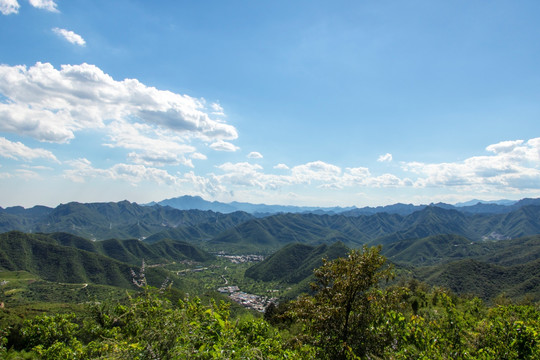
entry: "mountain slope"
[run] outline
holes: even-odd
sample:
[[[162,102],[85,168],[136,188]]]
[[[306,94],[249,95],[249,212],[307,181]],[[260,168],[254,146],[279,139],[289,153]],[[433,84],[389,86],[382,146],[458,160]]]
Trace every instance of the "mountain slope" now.
[[[302,243],[315,245],[340,241],[351,247],[357,247],[364,243],[389,245],[407,240],[418,239],[436,235],[457,235],[472,241],[479,241],[483,239],[496,239],[513,238],[540,233],[540,206],[528,205],[508,214],[466,214],[453,209],[445,209],[434,206],[430,206],[406,216],[395,214],[380,213],[373,215],[363,215],[356,217],[337,215],[293,214],[283,214],[247,221],[218,235],[208,242],[212,247],[225,249],[258,250],[274,251],[289,243]]]
[[[184,211],[158,205],[152,206],[142,206],[126,201],[103,203],[81,203],[73,202],[66,204],[62,204],[53,209],[38,207],[30,209],[16,208],[0,209],[0,232],[15,230],[26,232],[39,232],[43,233],[62,232],[67,232],[90,239],[101,240],[112,238],[126,239],[131,238],[143,239],[164,230],[177,229],[187,229],[179,240],[200,240],[205,239],[240,223],[253,218],[250,214],[238,212],[229,214],[224,214],[207,211],[194,210]],[[195,227],[198,232],[195,236],[191,227]]]
[[[55,240],[58,245],[73,247],[78,249],[100,254],[128,264],[139,265],[144,258],[148,264],[187,260],[185,259],[201,262],[207,261],[213,259],[214,257],[191,244],[181,241],[163,240],[150,244],[133,239],[121,240],[115,239],[111,239],[100,241],[91,241],[71,234],[63,233],[45,234],[49,238]]]
[[[338,242],[331,245],[324,244],[317,246],[313,246],[302,244],[290,244],[284,247],[261,262],[252,266],[246,270],[245,275],[253,279],[263,281],[277,281],[290,284],[294,284],[298,283],[312,275],[314,269],[321,266],[323,257],[330,260],[346,255],[349,250],[344,244]]]
[[[129,265],[117,261],[102,255],[70,247],[53,244],[39,236],[38,237],[16,232],[0,234],[0,269],[11,271],[23,270],[36,275],[48,281],[67,283],[89,283],[109,285],[127,288],[132,288]]]
[[[69,234],[58,233],[49,235],[45,234],[30,234],[14,231],[0,234],[0,270],[13,271],[26,271],[48,281],[63,283],[87,283],[105,285],[126,288],[133,288],[131,269],[139,268],[143,260],[149,259],[155,263],[163,263],[187,259],[199,261],[205,261],[213,257],[187,243],[177,242],[168,240],[149,245],[136,240],[94,242]],[[182,288],[183,280],[164,270],[159,267],[147,267],[145,273],[149,285],[160,286],[167,277],[174,277],[175,288]]]
[[[485,262],[506,266],[517,265],[540,259],[540,235],[536,235],[517,239],[496,241],[485,241],[473,242],[459,235],[435,235],[419,239],[408,239],[386,245],[382,248],[382,254],[395,263],[418,266],[426,266],[446,263],[469,258]]]
[[[519,265],[509,266],[504,266],[482,262],[472,259],[467,259],[453,262],[437,267],[428,267],[417,269],[416,275],[419,279],[432,285],[443,286],[459,294],[472,294],[486,300],[492,299],[502,293],[506,293],[509,297],[514,298],[526,294],[536,300],[540,299],[540,259]]]

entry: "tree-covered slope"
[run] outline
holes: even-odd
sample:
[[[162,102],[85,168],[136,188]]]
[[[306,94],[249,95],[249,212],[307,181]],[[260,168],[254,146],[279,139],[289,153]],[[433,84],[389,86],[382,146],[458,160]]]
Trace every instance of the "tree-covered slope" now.
[[[48,281],[67,283],[90,283],[110,285],[127,288],[131,287],[130,269],[128,265],[102,255],[66,246],[54,244],[39,237],[17,232],[11,232],[0,235],[0,269],[11,271],[23,270],[36,275]]]
[[[140,264],[143,259],[149,263],[158,263],[187,260],[202,262],[213,259],[213,256],[191,244],[181,241],[174,241],[168,239],[149,244],[135,239],[120,240],[116,239],[111,239],[100,241],[91,241],[78,236],[66,233],[53,233],[43,235],[60,245],[73,247],[78,249],[97,253],[130,264]]]
[[[112,238],[126,239],[131,238],[143,239],[165,230],[177,230],[174,240],[185,240],[189,241],[206,239],[243,222],[252,218],[250,214],[239,212],[228,214],[216,213],[212,211],[188,210],[180,210],[158,205],[150,206],[142,206],[127,201],[102,203],[84,203],[72,202],[60,205],[55,208],[36,207],[29,209],[24,209],[19,207],[0,210],[0,233],[15,230],[26,232],[40,232],[44,233],[61,232],[67,232],[90,239],[101,240]]]
[[[445,287],[459,294],[472,294],[486,300],[490,300],[501,294],[505,294],[509,297],[514,298],[528,296],[537,302],[540,298],[540,259],[528,262],[524,264],[509,266],[504,266],[471,259],[465,259],[433,267],[425,267],[416,269],[415,274],[417,278],[430,284]]]
[[[331,245],[324,244],[317,246],[296,243],[288,245],[276,252],[260,263],[254,265],[246,270],[245,276],[249,277],[256,280],[267,281],[277,281],[292,284],[298,283],[312,275],[314,269],[322,265],[322,258],[332,260],[338,257],[345,256],[349,250],[344,244],[339,242]]]
[[[160,264],[183,261],[181,260],[204,261],[210,260],[214,257],[188,243],[169,240],[165,240],[152,244],[146,244],[137,240],[118,240],[114,239],[95,242],[68,233],[40,234],[28,234],[14,231],[0,234],[0,270],[14,271],[23,270],[49,281],[71,283],[90,283],[132,288],[131,268],[138,269],[143,261],[152,264]],[[159,285],[169,274],[158,268],[148,268],[146,277],[155,285]]]
[[[382,253],[391,261],[397,263],[418,266],[429,266],[469,258],[505,266],[522,264],[540,259],[540,234],[511,240],[487,241],[481,241],[473,242],[459,235],[435,235],[418,239],[408,239],[383,246]]]
[[[380,213],[355,217],[338,215],[294,214],[282,214],[246,221],[214,237],[208,244],[217,248],[232,249],[253,249],[275,251],[288,243],[301,243],[315,245],[340,241],[351,247],[357,247],[364,243],[388,245],[438,235],[455,235],[474,241],[489,239],[507,239],[538,234],[540,233],[540,207],[533,205],[527,205],[507,214],[467,214],[451,209],[445,209],[435,206],[428,206],[421,210],[405,216],[394,214]]]

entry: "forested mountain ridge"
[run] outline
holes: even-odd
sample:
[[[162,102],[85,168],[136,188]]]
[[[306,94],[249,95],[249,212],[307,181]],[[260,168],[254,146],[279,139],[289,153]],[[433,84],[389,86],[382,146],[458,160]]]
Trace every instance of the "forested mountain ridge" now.
[[[48,281],[71,283],[89,283],[107,285],[125,288],[133,287],[132,278],[130,268],[138,269],[144,260],[147,265],[179,262],[183,260],[202,262],[213,260],[213,256],[187,243],[169,240],[165,240],[150,244],[135,240],[121,240],[113,239],[101,241],[91,241],[68,233],[38,234],[28,234],[15,231],[0,234],[0,271],[26,271]],[[152,280],[153,284],[159,285],[169,274],[156,267],[146,269],[148,279]]]
[[[487,239],[511,239],[540,233],[540,206],[533,201],[522,200],[524,205],[509,213],[493,214],[474,214],[432,205],[405,216],[381,212],[370,215],[353,216],[305,213],[287,213],[258,218],[244,212],[237,212],[225,214],[199,210],[180,210],[162,206],[142,206],[125,201],[114,203],[70,203],[61,205],[56,208],[35,207],[30,209],[8,208],[0,211],[0,232],[15,230],[36,233],[67,232],[93,240],[116,239],[140,239],[150,243],[165,239],[180,240],[198,244],[214,251],[220,250],[238,252],[273,252],[287,244],[296,242],[314,245],[329,244],[339,241],[352,248],[365,244],[390,244],[410,239],[419,239],[434,235],[449,234],[462,236],[472,241]]]
[[[434,235],[449,234],[462,236],[472,241],[509,239],[531,235],[540,234],[540,205],[527,205],[507,214],[467,214],[451,209],[430,206],[406,216],[395,214],[380,213],[372,215],[363,215],[355,217],[340,215],[290,214],[281,214],[248,221],[223,232],[208,242],[214,246],[224,248],[264,248],[276,250],[286,244],[296,242],[314,245],[339,241],[350,247],[357,247],[365,243],[373,245],[381,244],[386,245],[410,239],[419,239]]]
[[[445,287],[459,294],[472,294],[488,301],[503,293],[512,298],[517,299],[526,295],[532,300],[540,300],[540,235],[536,235],[512,240],[472,242],[464,237],[455,235],[436,235],[425,238],[405,240],[382,247],[381,252],[394,265],[400,277],[404,278],[411,277],[425,282],[431,285]],[[286,284],[296,284],[296,288],[289,293],[296,295],[301,292],[309,291],[309,284],[313,279],[312,271],[322,265],[322,257],[329,260],[346,255],[348,249],[341,243],[315,246],[297,243],[286,245],[260,263],[254,265],[245,271],[247,276],[258,281],[275,281]]]
[[[228,228],[253,218],[247,213],[237,212],[229,214],[223,214],[210,211],[192,210],[180,210],[162,206],[143,206],[125,201],[104,203],[81,203],[73,202],[66,204],[62,204],[53,209],[35,207],[30,209],[14,208],[0,210],[0,232],[15,230],[26,232],[67,232],[91,239],[102,240],[110,238],[118,238],[122,239],[133,238],[142,239],[168,229],[184,229],[184,233],[188,234],[193,241],[193,234],[198,232],[199,239],[208,238]],[[176,237],[180,236],[183,232],[179,232]]]
[[[198,196],[192,196],[186,195],[178,197],[166,199],[158,202],[153,202],[148,205],[157,205],[168,206],[183,210],[195,209],[204,210],[210,210],[218,212],[227,213],[238,211],[247,212],[256,216],[261,217],[279,213],[303,213],[326,214],[340,214],[348,216],[371,215],[383,212],[405,216],[422,209],[430,205],[418,205],[397,203],[397,204],[383,206],[358,208],[354,206],[348,207],[332,207],[298,206],[255,204],[238,202],[225,203],[216,201],[207,201]],[[540,205],[540,199],[524,199],[517,201],[504,200],[496,201],[487,201],[476,200],[461,204],[454,205],[442,203],[429,204],[448,209],[454,209],[462,212],[473,213],[486,213],[490,214],[499,213],[507,213],[515,210],[522,206],[534,204]]]

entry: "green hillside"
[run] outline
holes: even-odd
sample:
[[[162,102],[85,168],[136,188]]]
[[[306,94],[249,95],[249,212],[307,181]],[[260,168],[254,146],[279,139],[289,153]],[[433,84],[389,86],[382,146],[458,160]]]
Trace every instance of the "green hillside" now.
[[[540,206],[528,205],[506,214],[466,214],[453,209],[445,209],[434,206],[428,206],[421,210],[406,216],[394,214],[379,213],[372,215],[363,215],[356,217],[337,215],[295,214],[282,214],[246,221],[216,236],[207,243],[211,248],[241,251],[275,251],[288,243],[301,243],[313,245],[328,244],[339,241],[350,247],[357,247],[366,243],[374,245],[381,244],[386,246],[437,235],[455,235],[473,242],[494,239],[511,239],[540,233]]]
[[[110,285],[126,288],[132,287],[130,275],[130,266],[102,255],[66,246],[57,245],[45,240],[40,235],[38,237],[16,232],[0,234],[0,269],[8,271],[26,271],[48,281],[64,283],[90,283]]]
[[[481,241],[473,242],[459,235],[436,235],[418,239],[409,239],[385,245],[381,252],[392,262],[409,265],[420,266],[434,265],[469,258],[505,266],[521,264],[540,259],[540,235],[509,240],[491,241]]]
[[[254,265],[245,271],[245,275],[255,280],[266,281],[276,281],[291,284],[297,284],[306,278],[311,276],[314,269],[321,266],[323,257],[330,260],[346,255],[349,250],[344,244],[339,242],[331,245],[323,244],[318,246],[314,246],[303,244],[289,244],[273,254],[263,261]]]
[[[15,230],[26,232],[40,232],[44,233],[61,232],[67,232],[90,239],[101,240],[111,238],[117,238],[121,239],[132,238],[143,239],[167,229],[179,229],[195,227],[199,233],[189,230],[177,233],[183,235],[177,240],[201,240],[253,218],[250,214],[239,212],[228,214],[222,214],[211,211],[189,210],[179,210],[158,205],[152,206],[142,206],[126,201],[102,203],[83,203],[73,202],[60,205],[53,209],[42,207],[35,207],[30,209],[12,208],[0,211],[0,233]]]
[[[133,288],[131,270],[139,268],[143,260],[150,264],[159,264],[177,262],[184,260],[205,261],[213,259],[214,257],[187,243],[165,240],[152,244],[146,244],[136,240],[111,240],[99,242],[94,242],[69,234],[61,233],[49,234],[27,234],[19,232],[0,233],[0,270],[11,271],[25,271],[48,281],[62,283],[87,283],[116,286],[124,288]],[[170,273],[158,267],[147,268],[146,276],[149,282],[155,286],[159,286]],[[181,285],[182,281],[177,280],[177,286]]]
[[[99,241],[92,241],[67,233],[43,234],[60,245],[67,246],[96,253],[130,264],[140,264],[143,259],[150,264],[155,263],[189,260],[201,262],[207,261],[213,259],[214,257],[191,244],[180,241],[173,241],[168,239],[149,244],[135,239],[122,240],[114,239]]]
[[[451,290],[458,294],[471,294],[486,300],[492,300],[497,296],[504,294],[511,298],[520,298],[527,296],[536,301],[540,301],[540,259],[519,265],[507,266],[492,264],[472,259],[466,259],[453,262],[436,267],[424,267],[415,269],[415,276],[420,280],[432,285],[442,286]]]

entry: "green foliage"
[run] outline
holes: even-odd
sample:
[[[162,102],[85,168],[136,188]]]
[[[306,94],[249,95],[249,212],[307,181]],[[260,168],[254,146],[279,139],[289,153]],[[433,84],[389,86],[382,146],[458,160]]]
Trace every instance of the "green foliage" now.
[[[479,299],[464,300],[454,299],[445,292],[435,291],[432,295],[436,300],[438,307],[423,309],[422,314],[408,316],[401,314],[395,314],[392,318],[392,326],[397,329],[395,346],[388,348],[383,357],[393,359],[457,359],[540,359],[540,339],[539,334],[540,326],[539,319],[540,313],[538,307],[527,305],[515,305],[501,306],[486,310]]]
[[[308,349],[298,350],[286,349],[278,332],[262,319],[249,319],[245,321],[230,321],[228,304],[211,302],[206,306],[197,298],[182,300],[175,306],[157,290],[146,286],[138,297],[131,298],[125,303],[95,304],[92,317],[83,321],[82,325],[77,324],[74,314],[48,316],[44,315],[26,321],[20,331],[23,340],[40,358],[47,359],[103,358],[120,359],[177,359],[181,358],[198,359],[266,359],[303,358],[305,354],[309,354]]]
[[[54,311],[32,317],[27,313],[27,318],[19,325],[13,323],[0,327],[0,358],[59,359],[316,359],[540,359],[540,304],[514,304],[508,299],[499,298],[499,305],[488,309],[480,299],[459,297],[442,288],[432,288],[416,280],[402,281],[399,286],[380,287],[392,274],[378,248],[366,248],[350,251],[348,257],[327,261],[315,272],[314,295],[302,297],[297,301],[269,306],[263,318],[250,315],[232,318],[230,304],[196,297],[179,299],[179,294],[167,286],[157,289],[144,284],[145,268],[136,276],[140,286],[137,294],[120,299],[90,303],[86,312]],[[9,282],[34,280],[31,275],[24,273],[4,273]],[[240,275],[238,269],[227,274],[230,279]],[[0,318],[12,310],[2,309]]]
[[[471,259],[466,259],[434,267],[419,268],[415,270],[416,277],[430,284],[442,286],[460,294],[473,294],[487,301],[491,301],[504,291],[510,297],[515,299],[522,297],[526,294],[536,301],[540,300],[540,283],[538,280],[540,277],[540,259],[518,265],[508,266],[501,266]]]
[[[21,330],[21,334],[28,346],[33,347],[40,345],[44,348],[47,348],[58,342],[67,342],[71,341],[79,326],[73,322],[75,315],[73,314],[58,314],[51,316],[45,315],[34,318],[34,319],[25,321]]]
[[[392,275],[392,270],[388,267],[384,267],[385,259],[380,253],[381,247],[364,247],[360,250],[352,250],[346,258],[339,258],[333,261],[323,260],[323,266],[315,271],[316,282],[312,285],[316,292],[314,296],[304,296],[295,302],[291,315],[304,324],[307,335],[306,340],[319,349],[320,355],[330,359],[344,359],[352,355],[363,357],[370,355],[380,355],[389,340],[384,332],[374,331],[381,322],[387,308],[392,308],[395,304],[393,292],[388,289],[379,291],[378,286],[381,281],[389,279]]]

